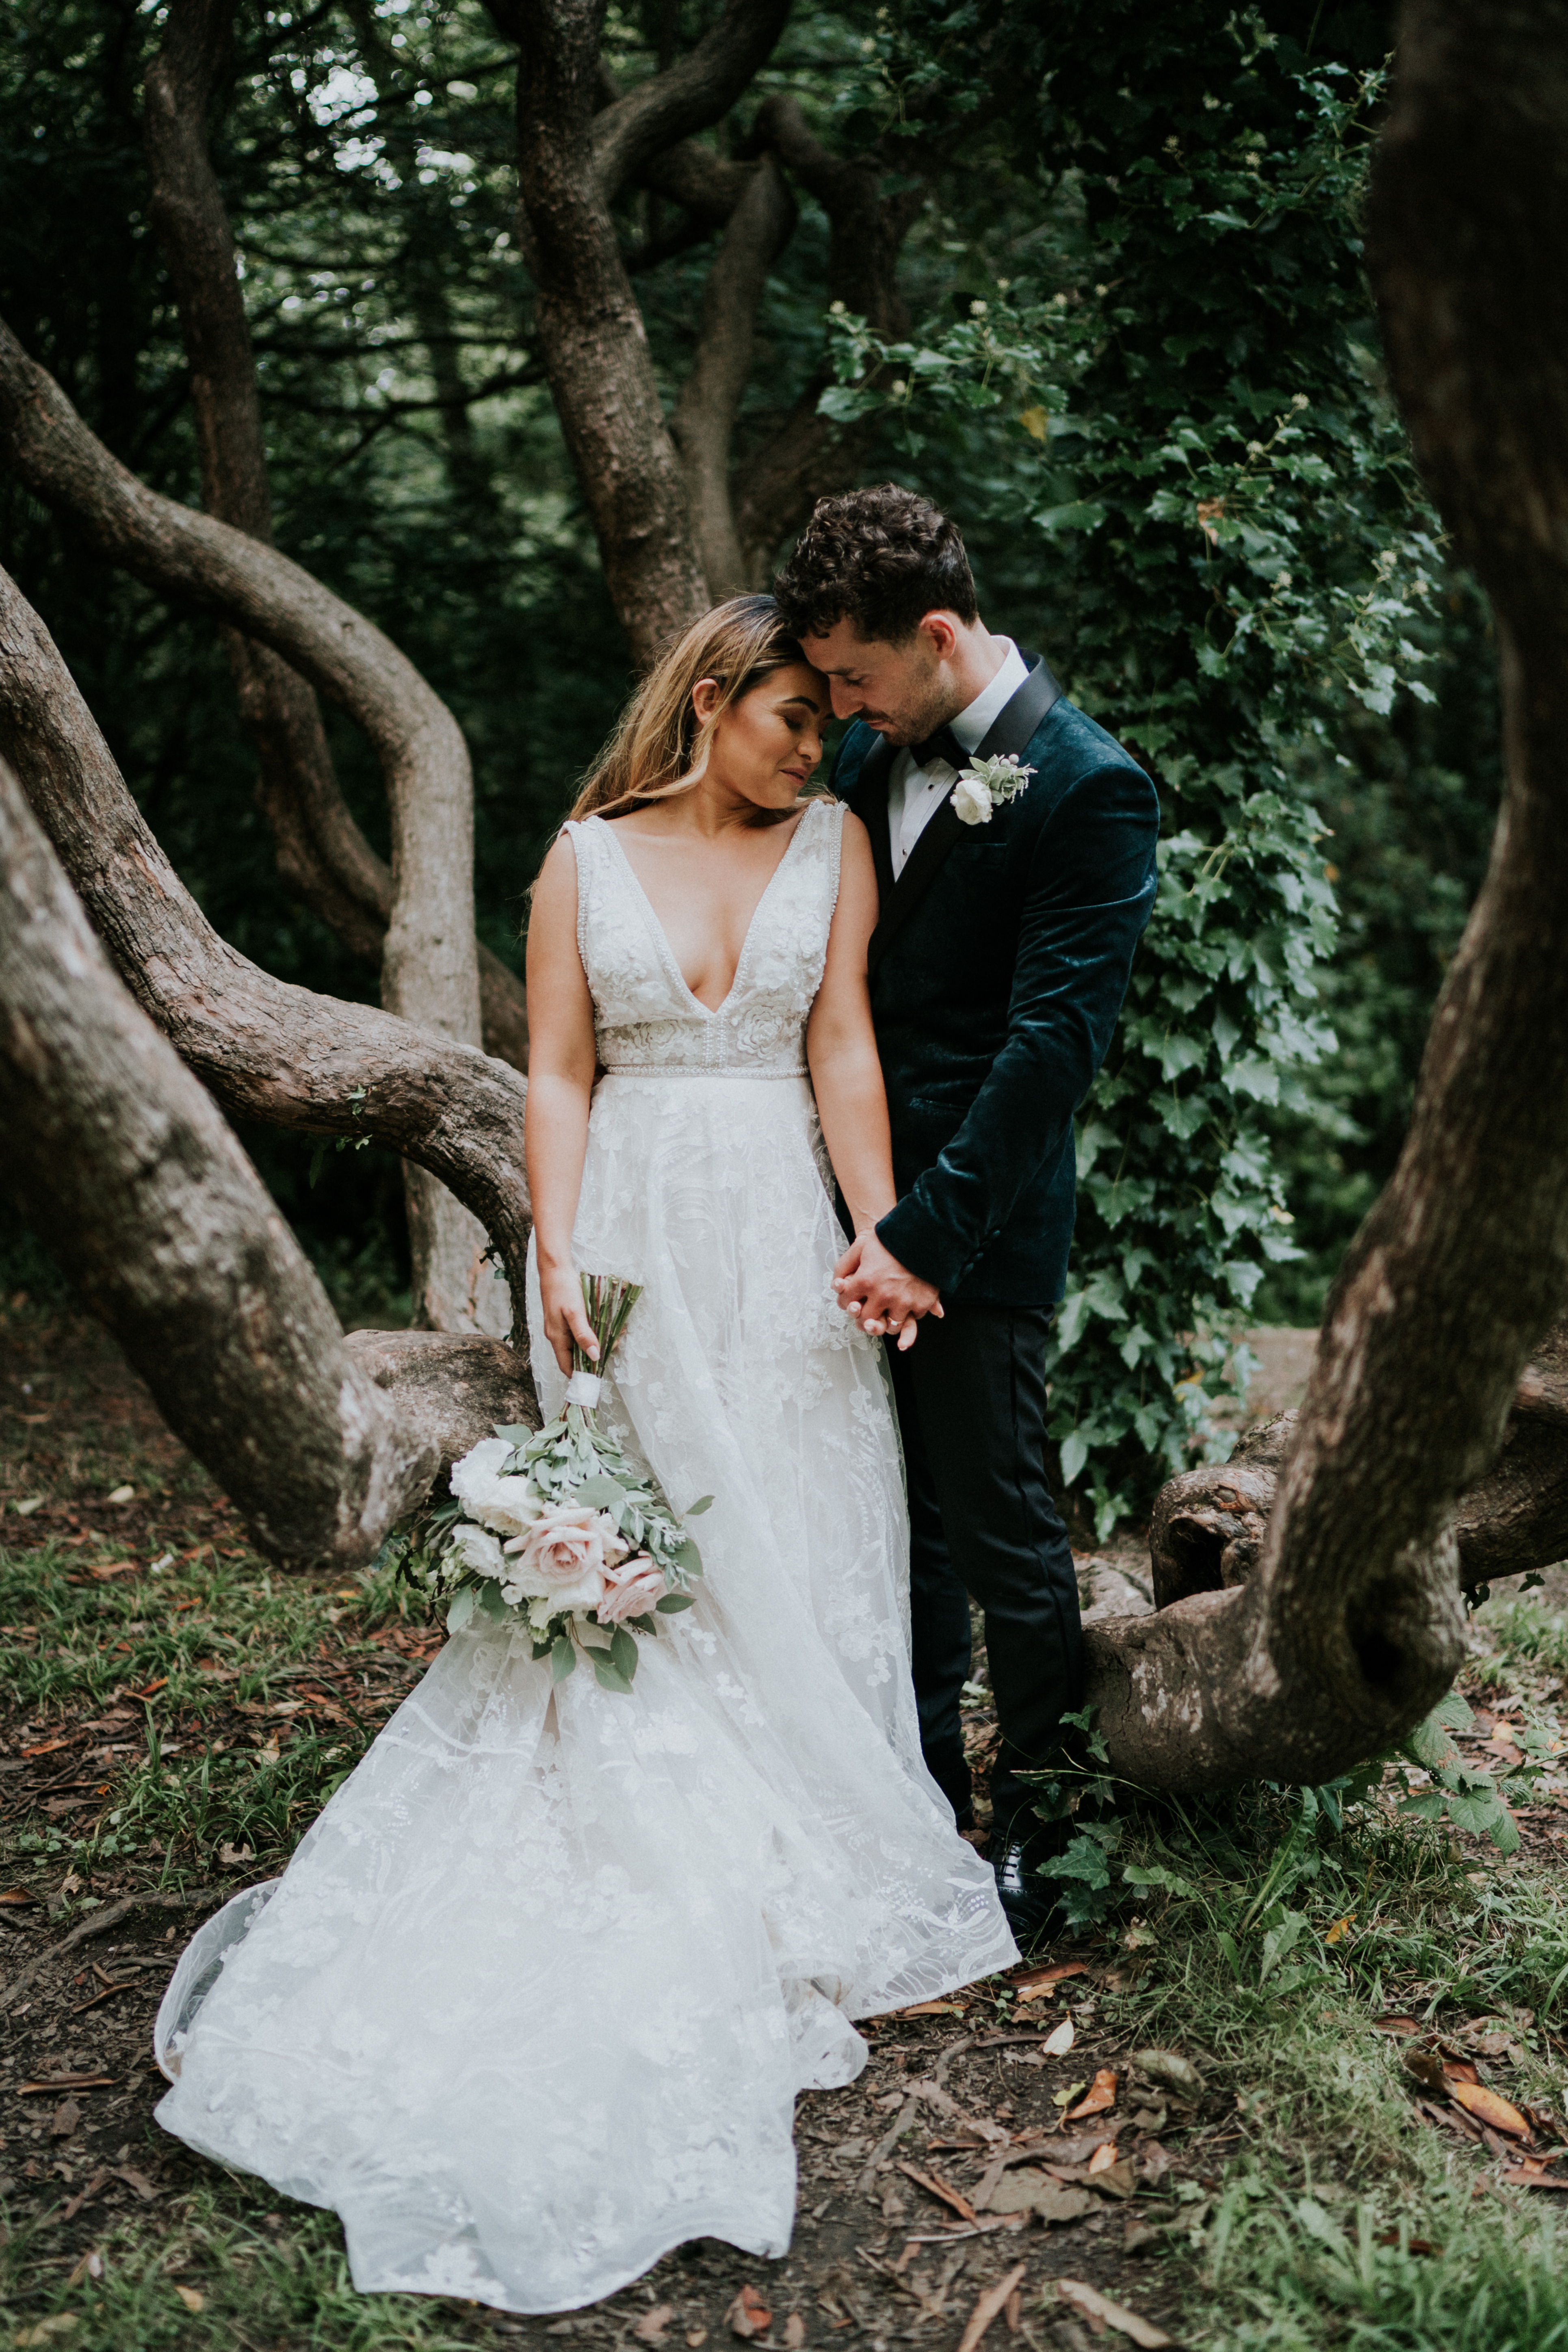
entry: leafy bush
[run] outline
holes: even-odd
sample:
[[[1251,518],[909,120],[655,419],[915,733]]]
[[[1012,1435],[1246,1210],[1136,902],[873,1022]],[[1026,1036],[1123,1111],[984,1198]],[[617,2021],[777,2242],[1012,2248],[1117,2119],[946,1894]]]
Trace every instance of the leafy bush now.
[[[846,418],[873,411],[914,466],[986,428],[994,488],[1051,545],[1053,658],[1072,697],[1117,733],[1157,776],[1164,816],[1159,898],[1114,1046],[1079,1122],[1079,1229],[1052,1366],[1054,1422],[1066,1482],[1087,1481],[1100,1533],[1197,1450],[1220,1459],[1230,1443],[1210,1418],[1239,1328],[1268,1270],[1299,1255],[1269,1120],[1282,1109],[1331,1125],[1302,1083],[1335,1048],[1319,998],[1319,973],[1335,941],[1336,908],[1319,796],[1351,762],[1337,748],[1346,707],[1385,716],[1402,687],[1422,698],[1441,554],[1372,349],[1356,224],[1379,75],[1310,64],[1253,15],[1205,6],[1163,32],[1138,11],[1100,12],[1080,49],[1067,16],[1046,128],[1057,190],[1049,240],[1032,273],[971,299],[964,319],[903,343],[879,339],[847,312],[830,320],[839,375],[824,405]]]

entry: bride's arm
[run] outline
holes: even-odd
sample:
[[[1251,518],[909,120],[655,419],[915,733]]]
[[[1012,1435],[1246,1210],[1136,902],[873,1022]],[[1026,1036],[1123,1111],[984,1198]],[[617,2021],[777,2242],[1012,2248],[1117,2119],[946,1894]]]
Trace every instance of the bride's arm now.
[[[878,917],[878,886],[866,825],[852,813],[845,814],[838,897],[829,937],[824,975],[806,1028],[806,1050],[825,1142],[857,1236],[868,1233],[896,1202],[886,1091],[872,1024],[867,973],[867,949]],[[916,1337],[919,1314],[940,1310],[934,1288],[899,1331],[899,1347],[907,1348]],[[868,1322],[866,1328],[879,1335],[884,1325]]]
[[[528,935],[526,972],[530,1040],[525,1149],[545,1330],[562,1371],[571,1373],[574,1336],[592,1358],[598,1352],[583,1301],[572,1242],[584,1169],[595,1060],[593,1006],[577,945],[577,879],[575,856],[569,838],[563,834],[551,848],[533,889]]]

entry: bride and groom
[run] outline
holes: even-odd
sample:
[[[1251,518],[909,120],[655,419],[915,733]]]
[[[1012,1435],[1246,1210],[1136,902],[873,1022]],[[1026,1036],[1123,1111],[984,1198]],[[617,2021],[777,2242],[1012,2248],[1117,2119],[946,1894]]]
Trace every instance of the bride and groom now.
[[[159,2015],[163,2124],[200,2151],[342,2215],[358,2286],[456,2294],[522,2313],[588,2304],[700,2235],[781,2255],[794,2223],[795,2095],[851,2081],[867,2057],[852,2021],[943,1993],[1012,1962],[1048,1912],[1023,1773],[1049,1764],[1079,1686],[1079,1620],[1070,1550],[1044,1475],[1046,1336],[1065,1271],[1073,1211],[1072,1116],[1105,1053],[1153,890],[1155,794],[1136,764],[1009,643],[982,627],[958,530],[925,500],[886,487],[821,503],[771,598],[734,598],[692,627],[641,687],[543,865],[530,919],[528,1163],[537,1227],[528,1312],[543,1406],[560,1409],[574,1337],[593,1353],[578,1273],[628,1275],[645,1286],[605,1380],[600,1416],[680,1509],[710,1494],[697,1602],[645,1644],[627,1694],[534,1663],[527,1631],[478,1618],[453,1637],[273,1884],[236,1899],[186,1949]],[[977,1853],[959,1718],[973,1596],[982,1606],[999,1724],[990,1863]],[[827,796],[805,797],[830,712],[849,720]]]

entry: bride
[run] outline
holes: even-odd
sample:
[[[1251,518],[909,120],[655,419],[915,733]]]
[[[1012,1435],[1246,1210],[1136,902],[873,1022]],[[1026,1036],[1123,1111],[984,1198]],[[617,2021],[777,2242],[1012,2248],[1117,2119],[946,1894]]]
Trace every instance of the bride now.
[[[795,2211],[794,2097],[853,2080],[867,2056],[852,2021],[945,1992],[1016,1958],[990,1872],[963,1840],[922,1763],[907,1650],[907,1533],[900,1455],[879,1341],[834,1304],[835,1181],[858,1232],[893,1205],[888,1121],[864,980],[877,889],[866,830],[833,799],[801,797],[818,759],[828,691],[763,595],[725,603],[688,632],[643,685],[547,857],[534,893],[527,961],[532,1050],[526,1144],[536,1223],[528,1314],[543,1408],[560,1410],[574,1334],[593,1352],[578,1274],[628,1275],[645,1286],[606,1378],[599,1416],[680,1509],[710,1492],[697,1602],[643,1644],[629,1695],[577,1674],[554,1688],[526,1633],[479,1618],[455,1636],[309,1832],[282,1879],[237,1897],[187,1948],[159,2013],[160,2122],[195,2149],[342,2215],[356,2285],[467,2296],[517,2313],[575,2308],[618,2289],[681,2242],[710,2234],[758,2255],[786,2252]]]

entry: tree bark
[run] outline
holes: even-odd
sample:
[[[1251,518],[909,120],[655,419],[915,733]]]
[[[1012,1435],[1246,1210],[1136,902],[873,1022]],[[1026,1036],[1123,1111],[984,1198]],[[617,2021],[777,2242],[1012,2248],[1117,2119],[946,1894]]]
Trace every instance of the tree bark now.
[[[1480,11],[1459,0],[1410,0],[1403,14],[1394,100],[1373,170],[1368,254],[1393,382],[1426,480],[1462,561],[1475,569],[1494,602],[1501,674],[1506,791],[1489,871],[1438,1002],[1407,1140],[1395,1173],[1353,1244],[1330,1305],[1300,1423],[1254,1571],[1236,1590],[1198,1593],[1145,1620],[1089,1628],[1091,1689],[1117,1769],[1150,1786],[1191,1790],[1259,1776],[1316,1782],[1391,1745],[1422,1717],[1450,1681],[1462,1652],[1455,1503],[1489,1470],[1530,1355],[1568,1297],[1568,790],[1561,751],[1568,729],[1568,300],[1561,257],[1568,243],[1568,18],[1558,0],[1510,0]]]
[[[480,1036],[472,889],[472,791],[467,748],[451,715],[404,656],[375,628],[274,548],[146,489],[100,445],[57,386],[0,323],[0,446],[35,496],[70,515],[103,553],[163,593],[178,595],[268,645],[356,718],[379,754],[392,805],[394,898],[383,953],[383,1000],[389,1012],[467,1045]],[[472,1328],[473,1267],[482,1238],[431,1190],[427,1173],[407,1192],[419,1281],[415,1319],[438,1328]]]
[[[429,1436],[407,1437],[368,1373],[355,1366],[318,1280],[216,1106],[116,978],[11,771],[0,761],[0,1110],[7,1136],[6,1175],[21,1206],[100,1320],[115,1334],[173,1429],[226,1488],[268,1556],[283,1564],[361,1563],[428,1487],[439,1450]]]
[[[384,1012],[316,994],[273,979],[235,952],[213,931],[144,823],[51,639],[8,577],[0,572],[0,744],[121,977],[144,1011],[225,1108],[236,1114],[325,1138],[377,1141],[429,1171],[464,1203],[491,1237],[511,1291],[519,1366],[526,1366],[524,1288],[529,1219],[523,1158],[525,1082],[507,1064]],[[494,1278],[477,1255],[463,1275],[472,1292]],[[225,527],[193,517],[208,532]]]
[[[500,1340],[412,1330],[393,1332],[364,1331],[347,1334],[344,1344],[357,1369],[369,1378],[386,1399],[404,1439],[434,1448],[440,1474],[500,1425],[541,1426],[541,1416],[533,1388],[512,1350]]]
[[[756,315],[772,266],[794,231],[795,208],[775,159],[769,153],[757,165],[730,219],[706,282],[697,354],[668,423],[684,474],[697,552],[713,598],[735,595],[754,584],[737,532],[730,480],[730,455],[734,425],[752,372]]]

